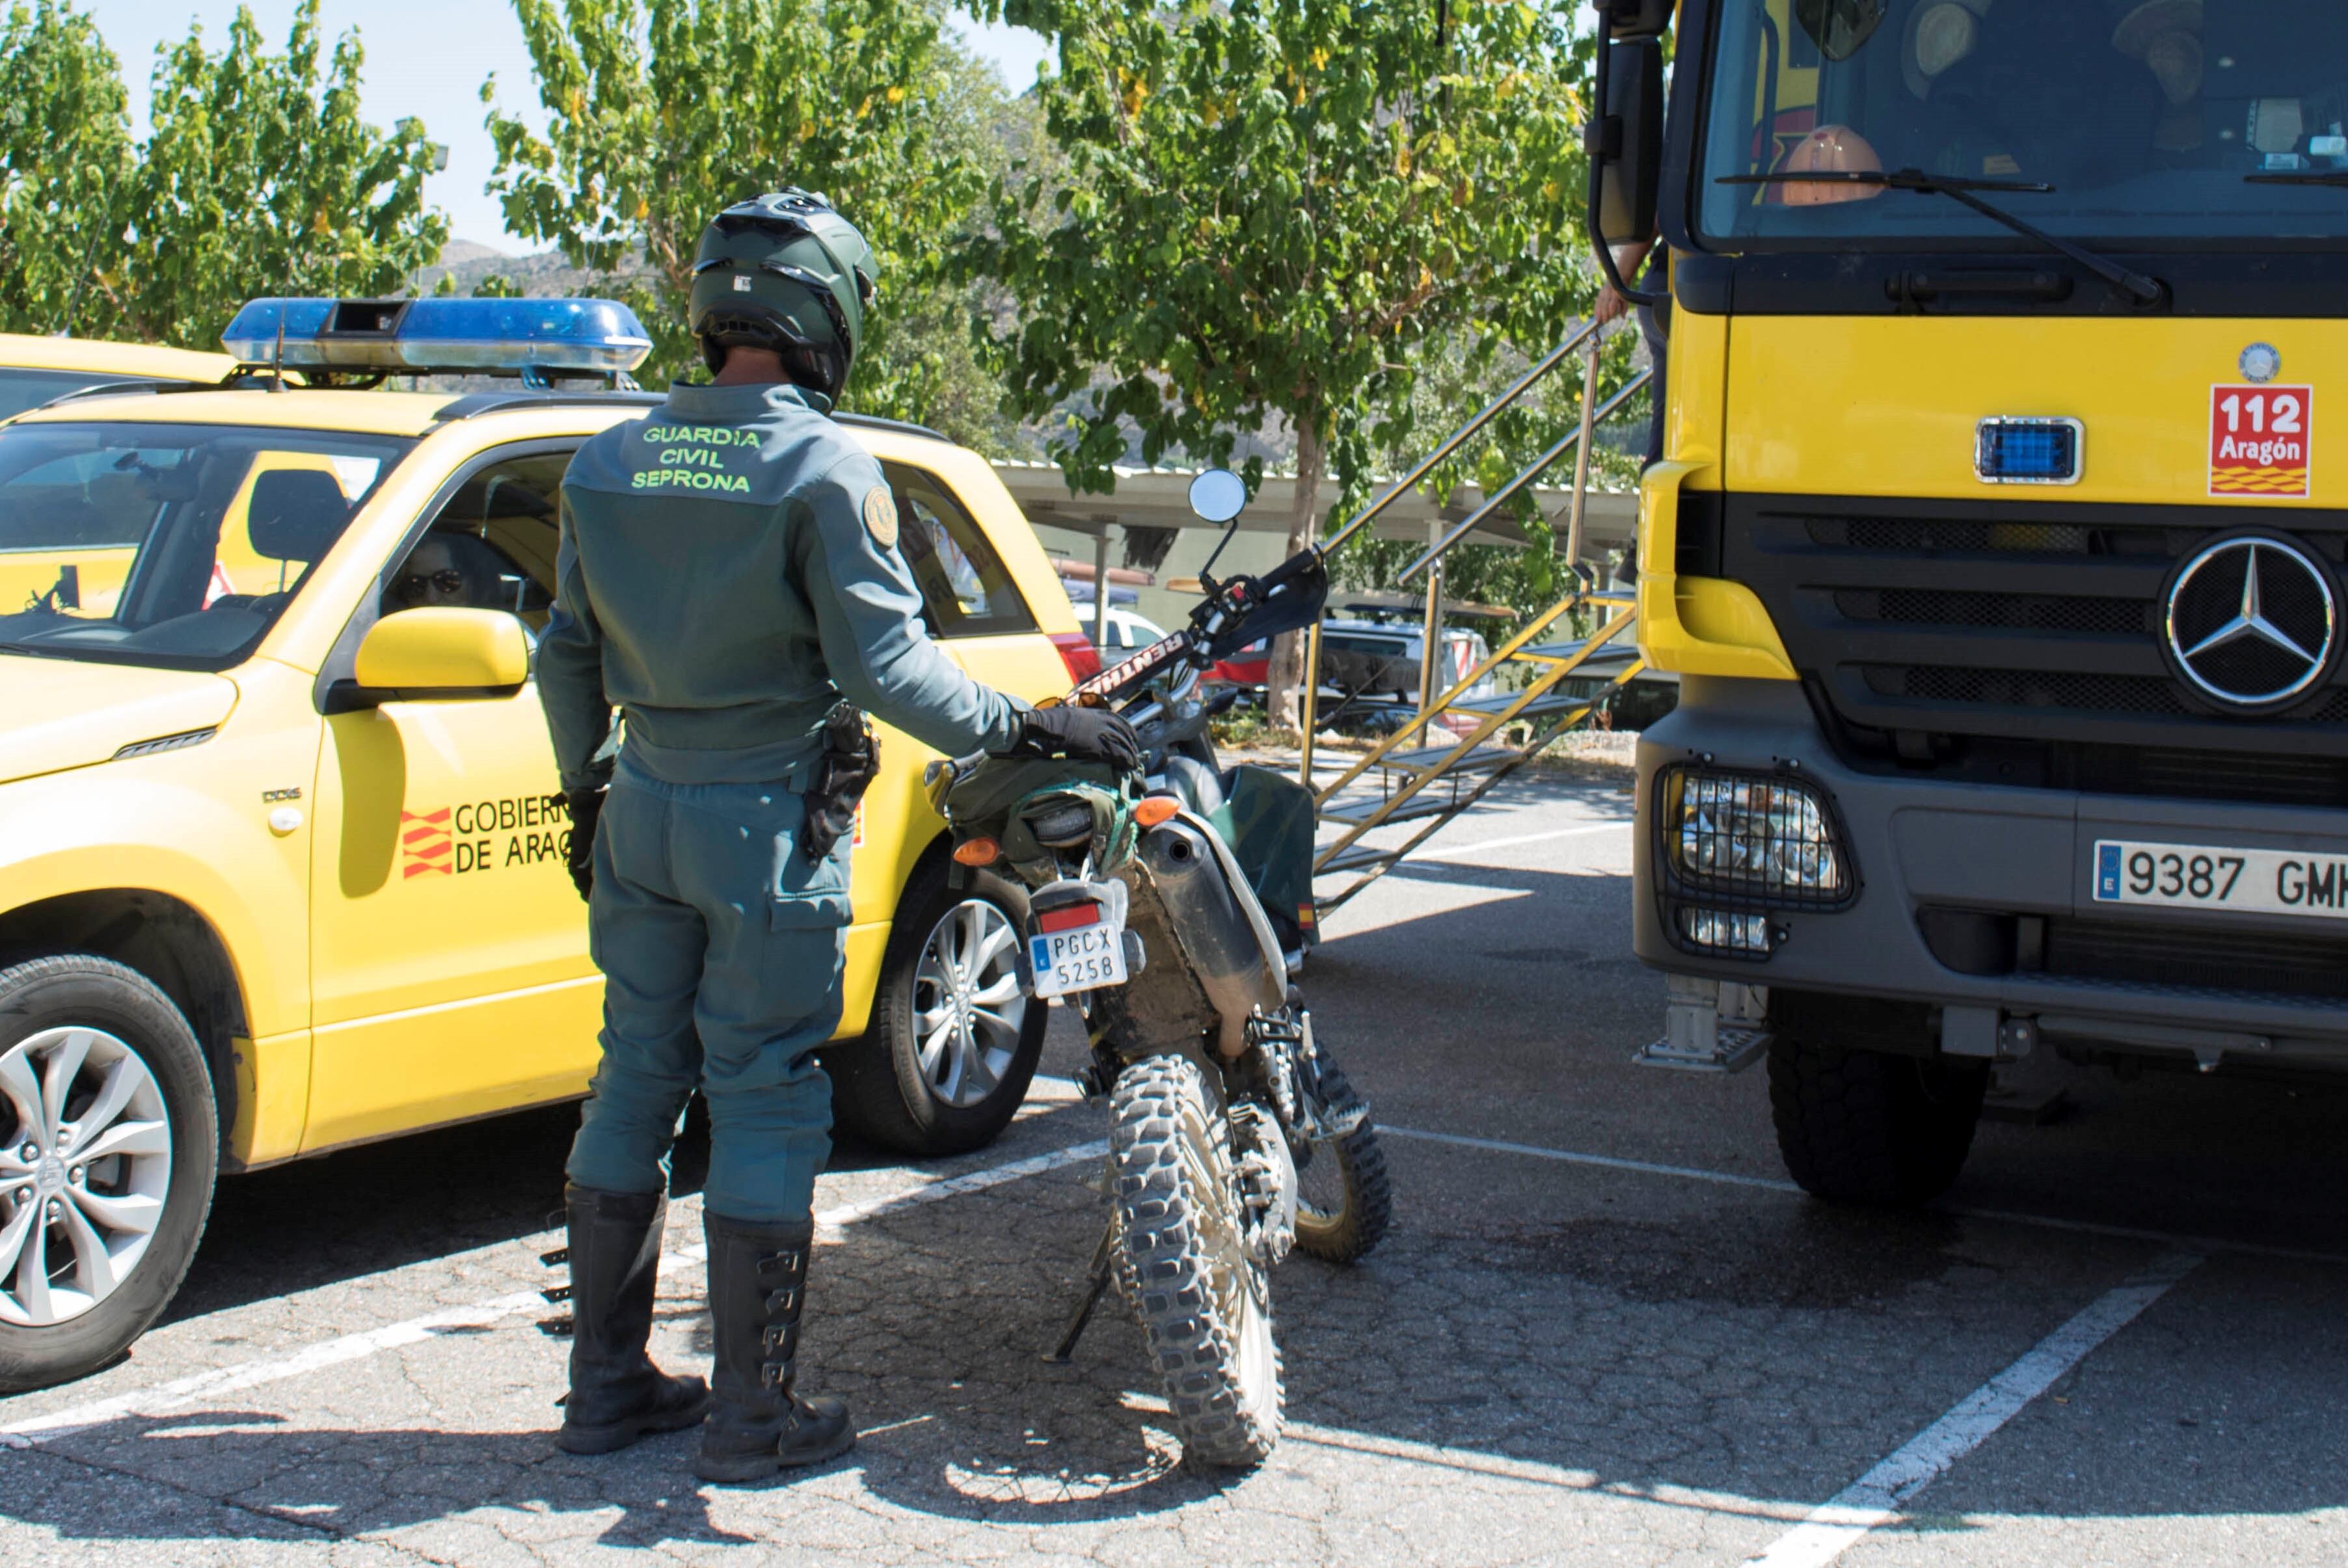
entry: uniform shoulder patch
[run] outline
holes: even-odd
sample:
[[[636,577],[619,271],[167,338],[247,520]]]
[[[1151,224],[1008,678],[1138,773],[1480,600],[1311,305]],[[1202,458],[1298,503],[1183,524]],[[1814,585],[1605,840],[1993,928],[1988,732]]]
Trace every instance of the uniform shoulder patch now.
[[[862,517],[869,532],[883,551],[895,549],[899,537],[899,517],[894,499],[887,487],[876,485],[869,490],[862,502]]]

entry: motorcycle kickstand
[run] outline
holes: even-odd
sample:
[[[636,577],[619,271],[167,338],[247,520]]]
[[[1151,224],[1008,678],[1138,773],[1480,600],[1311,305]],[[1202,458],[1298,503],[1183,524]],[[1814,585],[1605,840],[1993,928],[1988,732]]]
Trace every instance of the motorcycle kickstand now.
[[[1056,1346],[1040,1357],[1045,1364],[1065,1366],[1072,1363],[1074,1352],[1111,1279],[1116,1227],[1113,1220],[1106,1230],[1092,1259],[1086,1288],[1074,1311]]]

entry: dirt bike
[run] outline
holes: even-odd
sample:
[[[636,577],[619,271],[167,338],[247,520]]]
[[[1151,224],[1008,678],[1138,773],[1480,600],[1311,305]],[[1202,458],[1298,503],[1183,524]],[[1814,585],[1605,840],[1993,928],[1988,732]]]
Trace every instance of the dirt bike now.
[[[1313,797],[1287,776],[1260,769],[1218,769],[1204,731],[1218,705],[1193,696],[1200,673],[1254,641],[1311,623],[1329,587],[1318,555],[1309,551],[1262,577],[1202,578],[1203,598],[1181,630],[1077,686],[1068,700],[1116,707],[1136,725],[1147,760],[1136,774],[1058,758],[977,757],[931,765],[930,795],[953,829],[960,865],[1004,865],[1028,887],[1030,913],[1019,954],[1021,985],[1034,997],[1066,997],[1081,1014],[1093,1055],[1081,1084],[1112,1110],[1106,1183],[1112,1209],[1084,1294],[1049,1360],[1066,1361],[1111,1281],[1138,1322],[1189,1462],[1241,1467],[1262,1462],[1278,1440],[1284,1398],[1269,1275],[1292,1247],[1334,1263],[1356,1260],[1376,1244],[1390,1221],[1390,1191],[1369,1112],[1316,1034],[1294,978],[1312,938]],[[1238,476],[1216,469],[1193,484],[1193,508],[1210,521],[1234,524],[1246,495]]]

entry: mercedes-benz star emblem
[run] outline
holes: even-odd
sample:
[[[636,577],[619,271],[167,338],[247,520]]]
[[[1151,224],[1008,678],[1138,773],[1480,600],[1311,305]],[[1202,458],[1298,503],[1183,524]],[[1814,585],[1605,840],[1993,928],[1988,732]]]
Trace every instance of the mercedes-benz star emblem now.
[[[2280,352],[2272,346],[2260,341],[2248,346],[2240,357],[2239,368],[2245,378],[2253,384],[2263,385],[2272,382],[2280,373],[2281,364]]]
[[[2266,711],[2298,697],[2325,677],[2337,652],[2338,598],[2330,572],[2301,545],[2279,536],[2236,535],[2207,545],[2181,566],[2168,592],[2165,624],[2168,650],[2178,674],[2206,698],[2237,711]]]

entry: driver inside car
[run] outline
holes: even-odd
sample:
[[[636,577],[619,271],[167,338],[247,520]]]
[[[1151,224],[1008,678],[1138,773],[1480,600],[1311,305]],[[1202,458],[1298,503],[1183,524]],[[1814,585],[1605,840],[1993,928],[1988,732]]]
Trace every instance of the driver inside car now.
[[[386,588],[383,614],[428,606],[505,608],[499,592],[505,566],[490,548],[469,533],[434,531],[418,542]]]

